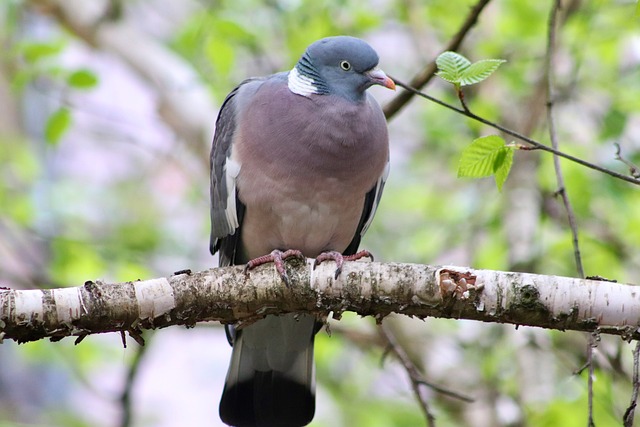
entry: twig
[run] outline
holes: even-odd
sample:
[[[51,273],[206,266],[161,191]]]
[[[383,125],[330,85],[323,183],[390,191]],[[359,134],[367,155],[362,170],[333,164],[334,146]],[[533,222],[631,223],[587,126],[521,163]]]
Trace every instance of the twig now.
[[[523,141],[538,149],[551,153],[586,167],[636,185],[640,185],[640,180],[614,171],[557,150],[515,131],[470,112],[447,103],[439,99],[420,91],[396,78],[392,77],[397,86],[399,86],[419,96],[474,120],[494,128]]]
[[[462,87],[456,87],[456,90],[458,98],[465,112],[471,113],[467,105],[465,100],[464,93],[461,88]]]
[[[455,35],[449,42],[443,51],[455,51],[459,48],[467,34],[476,23],[480,14],[483,10],[490,0],[480,0],[470,11],[461,27]],[[384,106],[384,111],[385,117],[389,120],[411,100],[415,93],[410,91],[400,93]],[[424,69],[417,73],[410,81],[410,86],[420,89],[426,85],[434,76],[437,70],[435,60],[426,65]]]
[[[559,145],[558,142],[553,110],[555,98],[553,83],[554,70],[553,65],[553,59],[555,50],[557,19],[560,8],[560,0],[555,0],[551,8],[548,24],[548,35],[546,57],[547,104],[547,118],[551,143],[554,150],[558,150]],[[571,230],[575,261],[577,270],[580,277],[584,279],[584,272],[579,245],[577,221],[570,201],[568,195],[564,180],[559,157],[554,154],[553,158],[554,166],[558,188],[558,192],[561,197],[566,210],[568,222]]]
[[[351,343],[356,345],[364,351],[370,351],[373,345],[378,346],[382,348],[383,352],[380,358],[380,366],[383,366],[388,356],[392,354],[395,355],[393,346],[389,342],[383,334],[379,333],[374,335],[354,330],[350,328],[346,328],[339,323],[334,323],[331,327],[332,330],[337,332],[344,336]],[[471,404],[475,399],[452,390],[443,387],[428,381],[418,373],[417,381],[421,384],[426,386],[439,393]],[[418,371],[416,366],[416,373]]]
[[[139,367],[149,345],[145,345],[143,346],[137,346],[135,354],[128,371],[124,388],[120,398],[120,402],[122,410],[119,427],[129,427],[133,425],[132,420],[132,409],[131,394],[139,369]]]
[[[620,143],[614,142],[614,146],[616,147],[615,159],[618,160],[622,162],[629,167],[629,174],[635,178],[640,178],[640,168],[633,163],[628,160],[621,155],[621,148],[619,144]]]
[[[560,0],[555,0],[552,5],[549,16],[548,27],[547,47],[545,60],[546,72],[547,104],[547,118],[549,129],[549,135],[552,146],[554,150],[558,150],[559,145],[557,136],[554,113],[553,110],[555,99],[553,80],[554,76],[554,59],[558,14],[560,10],[561,6]],[[576,268],[580,277],[584,279],[584,272],[579,245],[577,221],[571,204],[565,184],[559,157],[554,154],[553,159],[554,168],[558,187],[557,193],[561,196],[566,212],[568,221],[572,236],[572,243]],[[587,349],[588,383],[588,427],[594,427],[593,412],[593,376],[594,370],[593,357],[595,342],[594,334],[590,335]]]
[[[426,419],[426,425],[429,427],[435,427],[435,418],[431,412],[429,406],[427,399],[422,393],[421,386],[424,382],[417,368],[412,362],[407,354],[397,341],[392,333],[387,330],[386,326],[382,323],[379,328],[381,337],[388,343],[388,347],[394,354],[401,363],[409,376],[414,394]]]
[[[633,352],[633,376],[632,393],[631,400],[629,406],[626,410],[623,417],[624,427],[633,427],[635,410],[637,405],[637,401],[640,387],[640,341],[638,341],[635,348]]]
[[[583,365],[573,371],[573,375],[579,376],[580,375],[581,375],[584,370],[588,368],[589,364],[589,362],[585,362]]]
[[[441,394],[453,398],[463,401],[467,403],[471,403],[475,402],[475,399],[471,397],[454,391],[443,387],[423,379],[419,379],[417,383],[424,385]]]
[[[588,422],[587,427],[595,427],[593,416],[593,388],[594,366],[593,358],[594,350],[600,338],[598,332],[592,332],[589,337],[587,354],[588,376]]]

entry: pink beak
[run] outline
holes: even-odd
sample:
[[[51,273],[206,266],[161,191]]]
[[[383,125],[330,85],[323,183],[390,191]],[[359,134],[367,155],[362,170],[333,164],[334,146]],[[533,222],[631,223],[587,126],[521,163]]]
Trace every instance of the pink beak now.
[[[394,81],[387,76],[382,70],[376,67],[370,70],[365,73],[370,79],[374,83],[372,84],[380,85],[393,90],[396,90],[396,86]]]

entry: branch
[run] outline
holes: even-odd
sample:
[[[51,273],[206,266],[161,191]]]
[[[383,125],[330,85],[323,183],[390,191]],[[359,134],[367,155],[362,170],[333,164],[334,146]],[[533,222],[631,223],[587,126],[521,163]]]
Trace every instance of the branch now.
[[[614,145],[616,149],[615,158],[616,160],[620,161],[626,165],[629,169],[629,174],[635,178],[640,180],[640,168],[622,156],[621,152],[621,148],[619,143],[615,142]]]
[[[633,352],[633,369],[632,392],[631,400],[629,406],[626,410],[623,417],[624,427],[632,427],[634,423],[634,419],[640,385],[640,341],[637,342]]]
[[[595,427],[593,415],[593,384],[595,373],[594,355],[595,351],[594,350],[597,346],[600,339],[599,335],[595,333],[590,335],[588,342],[587,355],[588,378],[587,382],[588,394],[588,409],[588,416],[587,427]]]
[[[138,377],[139,368],[149,346],[138,346],[135,352],[134,357],[129,366],[123,391],[120,397],[120,403],[122,411],[120,421],[120,427],[129,427],[133,425],[132,392],[134,385]]]
[[[633,184],[640,185],[640,179],[625,175],[589,162],[566,153],[560,151],[539,142],[522,134],[470,112],[447,103],[439,99],[422,92],[392,76],[391,76],[395,83],[406,90],[412,92],[416,95],[424,98],[467,117],[499,130],[531,145],[531,149],[539,149],[556,155],[591,169],[599,171],[611,176]]]
[[[445,268],[414,264],[353,262],[346,264],[340,277],[333,280],[334,264],[326,263],[314,270],[312,260],[306,264],[294,260],[285,264],[293,286],[286,288],[272,266],[259,267],[246,277],[241,265],[142,281],[109,284],[89,281],[80,287],[40,290],[0,290],[0,339],[11,339],[21,343],[49,337],[53,342],[67,336],[78,336],[78,341],[90,334],[121,331],[142,343],[141,330],[180,325],[191,327],[201,321],[239,322],[244,325],[274,313],[304,312],[322,315],[332,311],[336,319],[345,311],[353,311],[363,316],[372,315],[379,321],[392,312],[422,318],[428,317],[457,318],[566,330],[591,331],[619,335],[628,340],[640,338],[640,294],[634,286],[610,282],[520,273],[450,267]]]
[[[424,378],[420,370],[411,360],[410,356],[400,343],[393,332],[388,329],[388,322],[379,324],[378,333],[384,341],[385,354],[383,356],[383,362],[387,352],[393,352],[396,357],[400,362],[409,376],[411,381],[413,381],[418,385],[422,385],[427,387],[440,394],[469,403],[473,403],[476,399],[463,394],[438,385]]]
[[[380,327],[379,332],[381,336],[387,343],[389,348],[401,363],[408,374],[412,387],[412,389],[425,418],[427,427],[435,427],[435,418],[430,409],[428,399],[422,394],[421,386],[425,383],[420,373],[415,365],[411,361],[409,357],[399,344],[392,333],[382,324]]]
[[[561,0],[554,0],[549,16],[548,23],[547,46],[545,58],[545,67],[547,106],[547,119],[551,144],[554,150],[559,150],[554,113],[555,98],[554,81],[554,60],[557,37],[557,25],[558,17],[561,7]],[[585,277],[579,243],[578,226],[572,205],[570,201],[564,179],[559,157],[554,154],[553,161],[557,184],[557,192],[563,200],[572,237],[572,243],[577,272],[579,277]],[[587,350],[588,368],[588,427],[595,426],[593,419],[593,387],[594,365],[593,361],[594,349],[597,344],[596,335],[591,334]]]
[[[481,13],[490,0],[479,0],[477,4],[472,8],[459,30],[447,45],[443,51],[456,51],[461,45],[463,40],[476,23]],[[400,93],[396,96],[384,106],[384,111],[385,117],[389,120],[410,101],[414,94],[413,92],[407,91]],[[433,77],[438,69],[434,60],[426,65],[424,69],[417,73],[413,78],[410,83],[412,87],[420,89],[426,85]]]
[[[557,135],[553,110],[555,102],[555,94],[553,82],[554,72],[554,68],[553,63],[555,50],[557,26],[557,17],[561,6],[559,0],[555,0],[553,4],[549,15],[546,60],[547,106],[547,118],[549,129],[550,140],[554,150],[558,150],[559,145]],[[572,243],[574,251],[574,257],[579,277],[585,277],[579,244],[577,221],[567,192],[561,167],[559,157],[554,154],[553,161],[558,188],[557,192],[561,197],[566,210],[568,221],[572,236]]]

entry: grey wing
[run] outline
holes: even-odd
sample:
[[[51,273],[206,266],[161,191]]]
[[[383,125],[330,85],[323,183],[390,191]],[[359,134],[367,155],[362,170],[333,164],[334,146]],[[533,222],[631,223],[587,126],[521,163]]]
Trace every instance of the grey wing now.
[[[236,98],[241,87],[247,80],[235,88],[226,98],[221,107],[216,123],[210,158],[211,176],[210,188],[211,210],[211,221],[210,252],[213,254],[220,249],[222,239],[235,234],[241,223],[239,215],[243,209],[236,195],[236,179],[240,170],[240,165],[230,159],[233,141],[237,124]]]
[[[362,238],[371,224],[375,215],[376,211],[381,199],[384,187],[389,173],[390,165],[388,161],[383,172],[376,183],[376,185],[366,194],[361,218],[354,237],[347,248],[344,252],[345,255],[355,254],[358,250],[359,245]]]
[[[211,203],[211,225],[210,250],[212,254],[220,252],[220,266],[247,262],[242,257],[242,245],[240,239],[240,234],[245,207],[239,199],[236,184],[236,180],[240,172],[241,166],[240,162],[232,157],[232,147],[235,142],[236,129],[239,124],[239,114],[251,101],[253,96],[259,89],[264,81],[270,78],[283,78],[284,73],[271,76],[246,79],[235,88],[226,98],[221,107],[216,123],[216,129],[213,140],[210,160],[211,172],[211,185],[210,189]]]

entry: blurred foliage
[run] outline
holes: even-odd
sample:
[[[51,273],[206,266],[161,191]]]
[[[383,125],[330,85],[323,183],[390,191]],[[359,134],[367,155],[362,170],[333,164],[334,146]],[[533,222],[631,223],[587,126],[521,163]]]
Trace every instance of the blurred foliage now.
[[[129,70],[124,83],[138,88],[114,107],[113,79],[123,79],[124,61],[85,43],[31,1],[11,0],[0,3],[0,252],[0,285],[15,287],[73,286],[95,278],[119,281],[163,276],[182,268],[204,269],[213,265],[208,253],[208,159],[200,141],[181,141],[173,135],[144,79]],[[471,181],[455,177],[461,153],[473,140],[496,131],[423,100],[416,99],[390,122],[393,167],[377,217],[363,243],[379,260],[467,265],[477,268],[512,270],[511,254],[524,251],[529,272],[576,276],[570,235],[550,155],[537,152],[515,152],[512,172],[500,193],[489,178]],[[184,14],[169,15],[162,0],[123,2],[122,19],[159,39],[192,67],[218,103],[244,78],[290,69],[308,43],[325,36],[347,33],[374,41],[384,71],[406,81],[442,51],[475,1],[432,1],[316,2],[309,0],[235,0],[184,2]],[[391,319],[403,344],[430,381],[476,398],[471,405],[428,391],[439,426],[586,426],[586,373],[574,374],[585,362],[586,339],[580,334],[435,319]],[[636,6],[626,0],[564,1],[556,62],[556,113],[561,150],[621,172],[627,167],[615,160],[613,142],[620,142],[625,158],[640,164],[640,47]],[[0,427],[24,425],[113,426],[117,416],[92,415],[69,396],[75,393],[96,396],[117,413],[118,394],[96,390],[107,372],[124,379],[131,353],[120,350],[118,336],[107,340],[88,338],[81,344],[39,342],[18,347],[10,343],[0,346]],[[459,52],[468,57],[508,59],[487,81],[463,89],[470,111],[548,143],[543,82],[549,2],[491,1]],[[331,338],[319,334],[316,353],[320,401],[314,426],[413,426],[425,424],[404,372],[384,351],[371,323],[346,314]],[[566,188],[577,216],[585,273],[635,283],[640,266],[640,204],[637,188],[562,159]],[[618,426],[630,397],[631,348],[611,337],[602,339],[596,352],[595,415],[597,426]],[[507,226],[514,217],[534,233],[526,248],[514,248]],[[425,90],[453,104],[458,101],[450,85],[436,80]],[[523,215],[517,202],[530,196],[535,202],[533,215]],[[145,414],[134,425],[154,425],[155,418]],[[146,102],[153,107],[132,113],[131,106]]]

